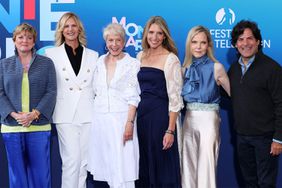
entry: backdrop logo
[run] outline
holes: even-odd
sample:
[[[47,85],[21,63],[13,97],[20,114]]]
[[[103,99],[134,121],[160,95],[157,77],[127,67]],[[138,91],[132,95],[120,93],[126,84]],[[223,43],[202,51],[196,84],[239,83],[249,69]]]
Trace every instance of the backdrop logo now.
[[[142,50],[142,46],[141,45],[142,39],[143,27],[135,23],[127,23],[126,18],[127,17],[122,17],[119,22],[118,19],[116,17],[112,17],[112,23],[118,23],[122,25],[125,30],[126,34],[128,38],[126,42],[125,47],[128,47],[133,46],[135,50],[135,52]]]
[[[234,24],[235,20],[235,15],[234,11],[230,8],[221,8],[216,12],[215,19],[217,24],[215,24],[216,26],[215,28],[211,28],[210,30],[210,34],[212,35],[214,43],[215,48],[222,48],[220,49],[229,48],[233,48],[233,46],[231,44],[231,35],[232,29],[233,29],[231,25]],[[271,40],[267,39],[268,40],[262,40],[261,42],[261,46],[262,44],[263,48],[270,48],[271,46]]]
[[[39,26],[38,30],[39,36],[39,41],[53,41],[54,39],[55,26],[60,17],[64,14],[65,7],[68,4],[76,4],[75,0],[7,0],[2,3],[2,0],[0,2],[0,54],[0,58],[2,58],[2,55],[8,57],[14,54],[14,45],[12,39],[12,32],[16,26],[23,22],[35,21],[39,20]],[[56,9],[52,8],[56,6]],[[59,11],[61,7],[62,11]],[[20,5],[23,4],[23,6]]]
[[[235,14],[233,10],[229,8],[222,8],[218,10],[215,17],[216,21],[219,25],[232,25],[235,21]]]

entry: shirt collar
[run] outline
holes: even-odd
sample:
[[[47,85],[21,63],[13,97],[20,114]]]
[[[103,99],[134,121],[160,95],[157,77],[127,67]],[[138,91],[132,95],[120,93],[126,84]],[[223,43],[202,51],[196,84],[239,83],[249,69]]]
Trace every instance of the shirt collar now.
[[[255,56],[254,54],[249,60],[246,66],[247,67],[248,67],[254,62]],[[243,62],[242,56],[240,56],[239,61],[238,61],[241,66],[245,66],[245,64]]]

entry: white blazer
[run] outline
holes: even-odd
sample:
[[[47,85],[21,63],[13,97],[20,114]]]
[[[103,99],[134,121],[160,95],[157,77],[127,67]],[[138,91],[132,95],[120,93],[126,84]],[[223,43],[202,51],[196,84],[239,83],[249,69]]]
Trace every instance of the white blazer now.
[[[92,84],[93,77],[93,73],[95,68],[98,57],[98,53],[94,51],[87,48],[83,47],[83,52],[81,65],[80,70],[77,76],[74,72],[65,49],[64,44],[60,45],[62,46],[46,49],[46,55],[53,60],[55,67],[56,71],[57,83],[57,97],[56,104],[53,115],[53,123],[86,123],[91,121],[93,114],[94,94]]]

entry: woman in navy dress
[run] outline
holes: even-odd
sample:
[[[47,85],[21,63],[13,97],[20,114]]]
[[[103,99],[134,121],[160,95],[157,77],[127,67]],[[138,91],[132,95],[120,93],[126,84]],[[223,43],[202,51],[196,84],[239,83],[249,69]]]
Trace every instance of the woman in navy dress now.
[[[139,179],[136,183],[136,187],[175,187],[173,188],[181,187],[180,176],[180,167],[176,133],[176,124],[178,113],[183,106],[181,95],[182,82],[181,69],[180,63],[176,55],[177,50],[171,37],[165,20],[161,17],[155,16],[148,21],[145,27],[142,40],[143,51],[139,53],[137,57],[141,62],[141,68],[138,74],[138,78],[141,90],[141,101],[138,108],[137,115],[137,128],[140,151],[140,162]]]

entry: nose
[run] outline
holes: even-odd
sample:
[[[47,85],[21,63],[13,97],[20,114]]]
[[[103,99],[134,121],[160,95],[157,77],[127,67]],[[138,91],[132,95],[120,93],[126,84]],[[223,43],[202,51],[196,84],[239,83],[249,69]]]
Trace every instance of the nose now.
[[[28,41],[28,37],[26,36],[24,36],[23,39],[24,42],[27,42]]]

